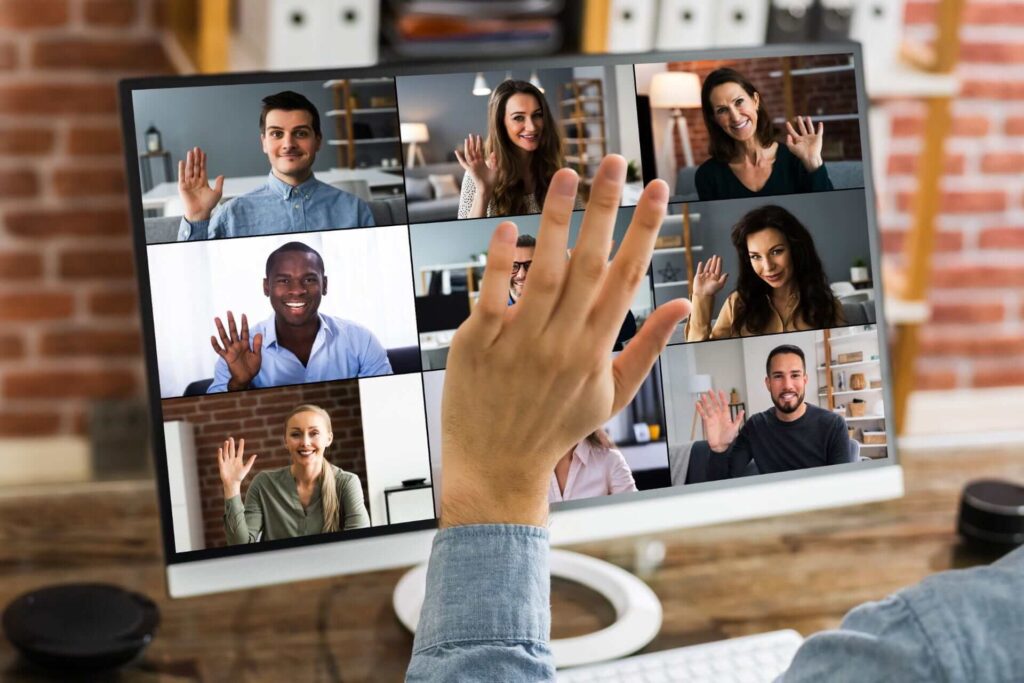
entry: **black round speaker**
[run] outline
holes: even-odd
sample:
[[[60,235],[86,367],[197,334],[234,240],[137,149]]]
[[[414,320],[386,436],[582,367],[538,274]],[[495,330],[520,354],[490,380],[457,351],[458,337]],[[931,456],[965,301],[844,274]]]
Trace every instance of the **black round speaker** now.
[[[18,596],[3,612],[3,626],[6,636],[25,658],[43,667],[82,670],[95,670],[119,666],[137,657],[152,639],[159,620],[159,611],[155,603],[145,596],[108,584],[68,584],[43,588]]]
[[[1024,486],[1001,480],[977,480],[967,484],[962,493],[957,531],[966,539],[991,548],[1011,549],[1024,543]]]

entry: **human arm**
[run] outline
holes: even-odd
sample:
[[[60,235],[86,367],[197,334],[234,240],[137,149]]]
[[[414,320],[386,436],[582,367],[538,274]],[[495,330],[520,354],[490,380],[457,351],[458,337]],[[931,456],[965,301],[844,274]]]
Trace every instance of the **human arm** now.
[[[183,219],[193,226],[195,232],[197,222],[205,222],[211,219],[213,211],[223,196],[223,188],[224,176],[217,176],[212,187],[210,186],[207,171],[207,156],[199,146],[187,151],[185,160],[178,160],[178,193],[183,205]],[[202,239],[204,237],[191,237],[191,239]]]
[[[225,390],[232,391],[247,389],[258,374],[262,364],[262,333],[255,334],[250,344],[249,329],[246,314],[241,315],[241,331],[236,326],[235,319],[232,312],[228,310],[227,317],[228,326],[227,331],[219,317],[214,318],[218,335],[210,338],[211,344],[224,366],[218,363],[216,370],[221,370],[221,376],[226,368],[228,376],[226,382],[219,381],[215,371],[215,380],[208,390],[208,393]]]
[[[497,177],[497,161],[495,153],[485,154],[483,141],[480,136],[470,134],[466,139],[462,150],[455,148],[455,155],[460,165],[465,171],[461,192],[458,218],[478,218],[487,216],[487,207],[493,197],[493,192]]]
[[[745,440],[740,435],[745,410],[741,410],[733,417],[724,391],[717,392],[710,390],[701,396],[694,407],[702,420],[703,433],[711,451],[708,466],[709,479],[715,480],[729,478],[742,472],[752,457]]]
[[[795,118],[796,126],[787,121],[786,126],[787,132],[786,145],[789,150],[801,163],[806,171],[812,174],[824,165],[822,154],[824,125],[819,120],[816,130],[810,117],[799,116]]]
[[[610,449],[608,455],[611,464],[609,474],[609,493],[613,495],[619,493],[637,491],[637,487],[631,470],[622,452],[616,449]]]
[[[366,377],[393,374],[386,350],[377,338],[369,330],[363,330],[365,336],[361,339],[358,356],[358,377]]]
[[[357,199],[357,220],[356,225],[359,227],[375,227],[375,221],[372,210],[368,202],[361,199]]]
[[[668,197],[668,187],[660,180],[649,184],[635,210],[632,224],[612,263],[607,261],[626,165],[622,157],[608,157],[599,168],[575,250],[567,261],[565,250],[578,179],[571,170],[555,173],[546,200],[526,294],[516,306],[507,306],[507,278],[515,253],[516,228],[507,221],[498,226],[491,241],[479,301],[451,343],[442,404],[442,469],[441,530],[436,537],[409,679],[421,680],[433,674],[451,679],[488,679],[488,663],[507,665],[496,680],[542,680],[554,677],[547,644],[549,625],[547,554],[547,492],[553,467],[562,455],[628,403],[688,307],[685,301],[669,302],[655,311],[624,351],[613,359],[610,351],[633,294],[644,279]],[[585,348],[564,345],[563,339],[592,339]],[[563,391],[536,391],[556,378]],[[488,595],[475,606],[460,595]],[[466,556],[479,548],[480,560]]]
[[[247,494],[244,506],[240,495],[241,483],[251,470],[258,454],[252,454],[248,459],[244,459],[244,439],[239,439],[237,448],[233,437],[225,440],[217,455],[218,466],[225,502],[224,524],[228,544],[232,545],[256,542],[263,527],[263,513],[260,501],[259,487],[255,478]]]
[[[340,482],[339,500],[341,504],[341,510],[343,515],[342,526],[343,530],[370,527],[370,520],[366,509],[359,477],[353,473],[344,473]]]
[[[713,255],[705,262],[698,262],[691,291],[692,307],[684,332],[687,342],[704,341],[711,338],[713,330],[711,324],[715,295],[724,288],[729,273],[723,273],[721,256]]]

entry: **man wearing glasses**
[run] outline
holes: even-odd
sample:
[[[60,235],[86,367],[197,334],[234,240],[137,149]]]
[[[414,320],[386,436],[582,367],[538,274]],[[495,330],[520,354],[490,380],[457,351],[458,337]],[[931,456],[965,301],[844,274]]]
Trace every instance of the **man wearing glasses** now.
[[[517,237],[514,262],[513,260],[509,284],[509,295],[507,305],[515,305],[522,295],[526,280],[533,258],[536,246],[536,240],[532,235],[522,234]],[[631,311],[627,311],[626,317],[617,336],[613,350],[617,352],[622,350],[625,342],[632,338],[637,332],[636,319]]]

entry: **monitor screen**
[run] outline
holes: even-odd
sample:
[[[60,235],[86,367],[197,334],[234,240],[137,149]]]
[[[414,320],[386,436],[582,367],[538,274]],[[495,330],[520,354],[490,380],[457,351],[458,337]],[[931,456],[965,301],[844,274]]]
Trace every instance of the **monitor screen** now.
[[[879,281],[879,241],[874,221],[860,48],[845,45],[769,48],[666,55],[561,57],[540,63],[493,62],[473,72],[454,64],[123,81],[122,102],[154,429],[154,449],[171,592],[180,595],[406,564],[425,558],[439,514],[441,396],[452,333],[470,314],[479,290],[490,234],[501,220],[515,220],[520,236],[508,285],[508,306],[517,305],[529,273],[547,181],[556,168],[570,165],[582,177],[569,240],[571,252],[589,197],[589,181],[604,154],[621,154],[631,163],[611,246],[615,253],[645,182],[662,177],[672,192],[646,286],[634,297],[610,354],[626,347],[658,303],[688,296],[695,305],[630,404],[565,454],[551,475],[552,537],[561,543],[893,496],[902,491],[886,400],[890,390]]]

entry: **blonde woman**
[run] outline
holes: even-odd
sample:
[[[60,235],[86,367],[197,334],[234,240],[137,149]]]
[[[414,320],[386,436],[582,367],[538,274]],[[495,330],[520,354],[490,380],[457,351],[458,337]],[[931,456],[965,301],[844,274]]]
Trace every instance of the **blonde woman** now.
[[[260,472],[254,477],[243,502],[240,493],[241,483],[252,468],[258,455],[244,456],[244,439],[229,438],[218,451],[218,464],[225,497],[225,529],[229,545],[266,541],[366,527],[370,525],[358,476],[328,463],[323,455],[333,440],[330,415],[320,407],[306,404],[295,407],[285,420],[284,444],[290,455],[290,466]]]

